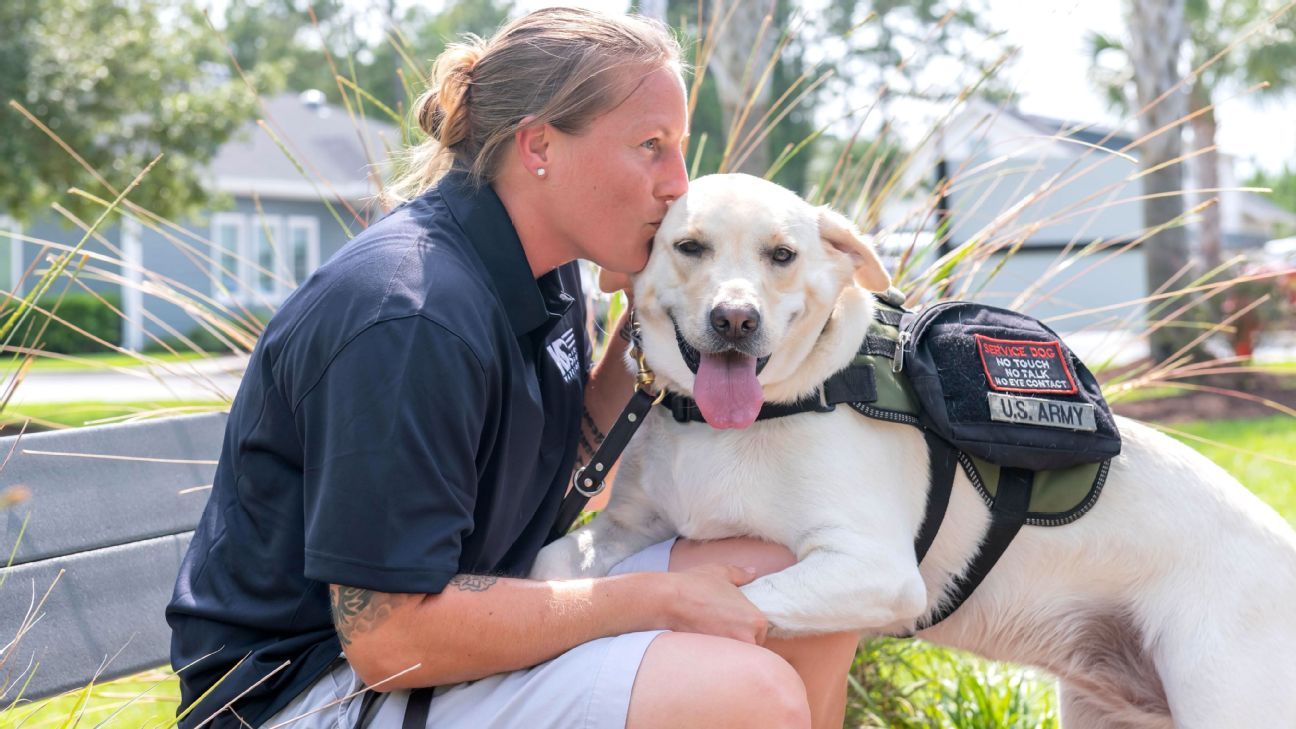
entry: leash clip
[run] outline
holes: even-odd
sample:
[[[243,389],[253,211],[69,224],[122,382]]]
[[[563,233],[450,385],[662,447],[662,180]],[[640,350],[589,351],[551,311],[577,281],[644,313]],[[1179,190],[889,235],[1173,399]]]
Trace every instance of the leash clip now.
[[[640,327],[634,309],[631,309],[629,314],[631,327],[630,354],[634,360],[637,368],[635,390],[649,392],[655,382],[655,374],[647,363],[641,344]],[[665,396],[664,388],[659,390],[652,404],[657,406]]]

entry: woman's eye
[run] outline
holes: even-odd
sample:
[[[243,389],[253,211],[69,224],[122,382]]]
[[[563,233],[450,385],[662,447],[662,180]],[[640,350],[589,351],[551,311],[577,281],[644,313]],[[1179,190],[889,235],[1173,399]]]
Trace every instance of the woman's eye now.
[[[656,151],[659,145],[659,141],[655,138],[642,142],[641,146],[651,151]]]
[[[704,248],[698,241],[690,239],[678,241],[675,245],[676,250],[685,255],[690,256],[698,256],[703,252]]]
[[[784,246],[780,246],[775,248],[771,255],[772,259],[775,263],[784,264],[789,263],[797,256],[794,250]]]

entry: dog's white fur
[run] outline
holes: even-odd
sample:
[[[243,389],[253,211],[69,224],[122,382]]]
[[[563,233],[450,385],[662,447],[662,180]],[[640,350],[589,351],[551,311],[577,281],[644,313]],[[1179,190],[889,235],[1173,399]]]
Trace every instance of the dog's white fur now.
[[[1296,727],[1296,532],[1217,465],[1172,439],[1130,420],[1118,419],[1124,447],[1093,510],[1077,521],[1060,527],[1025,527],[971,599],[945,621],[919,634],[924,639],[1050,670],[1060,679],[1063,721],[1068,729],[1088,727]],[[799,562],[743,587],[746,596],[767,615],[776,634],[861,630],[874,634],[907,632],[941,601],[954,576],[966,568],[988,524],[988,508],[959,470],[944,524],[920,570],[912,545],[924,513],[929,458],[917,428],[868,419],[848,409],[762,421],[737,431],[677,422],[656,407],[623,457],[610,504],[595,520],[540,552],[533,578],[598,577],[626,556],[672,535],[706,540],[747,534],[790,547]],[[649,264],[634,283],[647,360],[666,388],[689,395],[693,377],[677,348],[670,316],[690,343],[706,343],[707,312],[720,303],[753,304],[763,317],[756,343],[772,356],[759,378],[766,401],[790,401],[810,392],[852,359],[871,315],[872,299],[863,287],[879,290],[889,281],[869,246],[842,217],[765,181],[737,174],[701,178],[672,207],[657,236]],[[767,254],[779,244],[797,251],[792,265],[775,266]],[[687,237],[709,246],[701,256],[684,256],[674,245]]]

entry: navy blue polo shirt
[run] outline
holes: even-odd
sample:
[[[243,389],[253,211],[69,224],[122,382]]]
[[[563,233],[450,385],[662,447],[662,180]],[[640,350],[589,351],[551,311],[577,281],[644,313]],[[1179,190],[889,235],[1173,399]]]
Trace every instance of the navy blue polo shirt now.
[[[166,617],[173,630],[172,664],[180,673],[183,708],[228,674],[182,723],[190,727],[247,690],[233,708],[255,727],[321,675],[341,652],[329,609],[328,583],[396,593],[439,593],[457,573],[525,576],[552,526],[573,464],[589,358],[578,272],[571,263],[535,280],[507,212],[489,185],[475,190],[464,174],[454,171],[426,194],[393,212],[353,239],[292,294],[264,329],[233,404],[209,501],[184,560]],[[212,726],[242,726],[227,711]]]

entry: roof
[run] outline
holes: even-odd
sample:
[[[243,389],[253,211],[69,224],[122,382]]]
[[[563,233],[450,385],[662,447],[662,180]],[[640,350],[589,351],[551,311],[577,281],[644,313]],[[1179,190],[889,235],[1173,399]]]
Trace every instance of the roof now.
[[[400,132],[396,126],[368,117],[362,122],[349,116],[345,108],[325,103],[322,91],[307,91],[280,95],[263,99],[259,116],[270,127],[278,141],[254,120],[245,125],[217,152],[209,168],[215,190],[238,196],[256,195],[277,199],[319,200],[323,197],[357,199],[377,193],[377,189],[370,177],[370,166],[388,159],[388,149],[401,146]],[[304,176],[279,143],[283,144],[307,172]]]
[[[1004,113],[1012,115],[1034,128],[1041,133],[1050,136],[1057,135],[1115,151],[1131,145],[1134,141],[1133,137],[1121,131],[1091,123],[1080,122],[1033,114],[1027,114],[1009,107]]]

